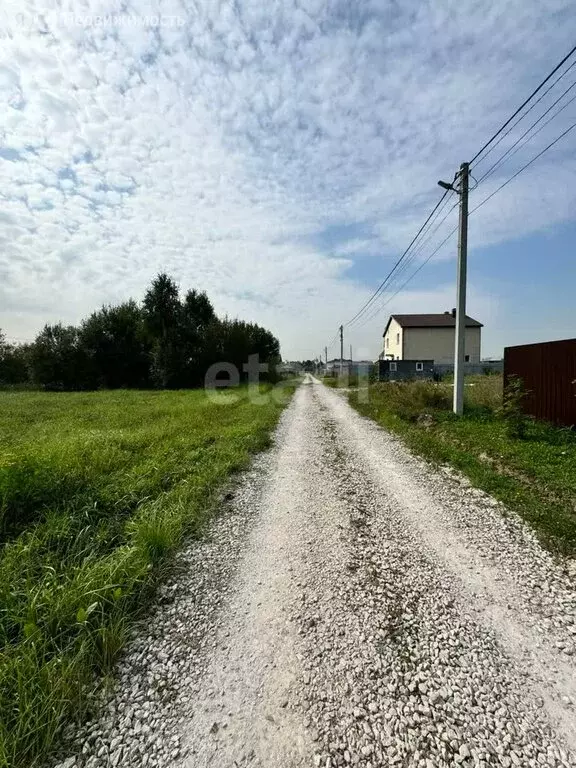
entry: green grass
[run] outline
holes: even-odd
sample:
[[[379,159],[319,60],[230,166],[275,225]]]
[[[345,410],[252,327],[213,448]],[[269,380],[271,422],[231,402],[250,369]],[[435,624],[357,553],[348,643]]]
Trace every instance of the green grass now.
[[[376,384],[370,388],[368,402],[360,402],[357,392],[348,393],[350,402],[360,412],[400,435],[412,450],[433,462],[450,464],[465,473],[474,485],[488,492],[518,513],[533,527],[543,544],[552,551],[571,556],[576,555],[576,433],[528,420],[524,439],[511,437],[506,422],[499,417],[498,411],[502,398],[502,379],[498,376],[484,377],[471,377],[467,382],[465,397],[466,408],[464,417],[456,418],[450,411],[452,390],[449,384],[424,382]],[[418,418],[425,413],[429,418]]]
[[[245,389],[236,402],[211,402],[202,391],[161,392],[33,393],[0,392],[0,561],[0,768],[32,768],[56,746],[62,725],[69,717],[82,717],[92,706],[94,690],[112,667],[125,640],[128,627],[151,593],[171,555],[186,536],[198,534],[229,475],[245,467],[251,454],[266,447],[283,405],[275,397],[258,404],[249,402]]]

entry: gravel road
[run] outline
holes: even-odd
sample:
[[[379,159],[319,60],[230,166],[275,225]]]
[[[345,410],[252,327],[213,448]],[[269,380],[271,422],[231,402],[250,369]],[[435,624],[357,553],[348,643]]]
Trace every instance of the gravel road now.
[[[334,766],[576,766],[576,574],[572,563],[554,561],[517,517],[448,469],[435,469],[410,454],[397,439],[351,410],[343,396],[308,377],[281,418],[273,449],[258,458],[225,500],[206,540],[193,543],[179,555],[177,569],[144,624],[137,628],[119,670],[120,685],[99,719],[67,737],[82,756],[59,762],[66,768],[200,768]]]

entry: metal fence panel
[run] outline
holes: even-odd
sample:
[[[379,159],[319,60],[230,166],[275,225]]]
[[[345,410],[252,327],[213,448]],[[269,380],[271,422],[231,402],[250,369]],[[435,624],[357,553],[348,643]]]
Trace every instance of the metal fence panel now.
[[[511,347],[505,348],[504,365],[505,382],[513,376],[521,377],[528,394],[524,402],[524,409],[526,413],[539,419],[567,426],[576,426],[576,339],[564,340]]]

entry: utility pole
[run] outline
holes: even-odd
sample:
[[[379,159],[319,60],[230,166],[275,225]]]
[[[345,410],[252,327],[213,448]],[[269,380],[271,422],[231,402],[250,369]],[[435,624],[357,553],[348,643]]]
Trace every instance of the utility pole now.
[[[439,186],[448,191],[453,191],[460,195],[458,253],[457,276],[457,302],[455,323],[454,387],[453,404],[454,414],[463,415],[464,389],[465,337],[466,327],[466,298],[467,264],[468,205],[469,185],[469,162],[461,163],[460,169],[455,176],[452,184],[442,181],[438,182]],[[459,189],[453,185],[459,179]]]
[[[352,364],[352,346],[350,343],[350,360]]]
[[[325,357],[325,366],[327,370],[327,361],[328,363],[327,357],[327,353],[328,349],[325,345],[324,351]]]
[[[344,375],[343,374],[343,325],[341,325],[339,329],[340,333],[340,353],[341,351],[340,358],[340,376]]]
[[[457,279],[457,300],[455,324],[455,354],[453,411],[458,415],[463,414],[464,391],[465,337],[466,331],[466,310],[467,264],[468,216],[469,172],[469,163],[461,163],[459,178],[460,183],[459,190],[460,198]]]

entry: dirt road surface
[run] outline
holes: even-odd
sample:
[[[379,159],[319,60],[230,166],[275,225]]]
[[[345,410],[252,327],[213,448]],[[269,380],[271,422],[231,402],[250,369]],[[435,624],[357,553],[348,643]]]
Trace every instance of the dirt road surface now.
[[[437,469],[412,456],[397,439],[351,410],[343,396],[308,377],[281,418],[272,450],[260,457],[231,494],[205,542],[192,544],[180,557],[178,570],[145,625],[137,630],[121,667],[121,687],[100,718],[75,736],[84,756],[63,762],[66,768],[120,766],[199,768],[334,766],[576,766],[576,578],[571,564],[554,561],[517,517],[448,469]]]

